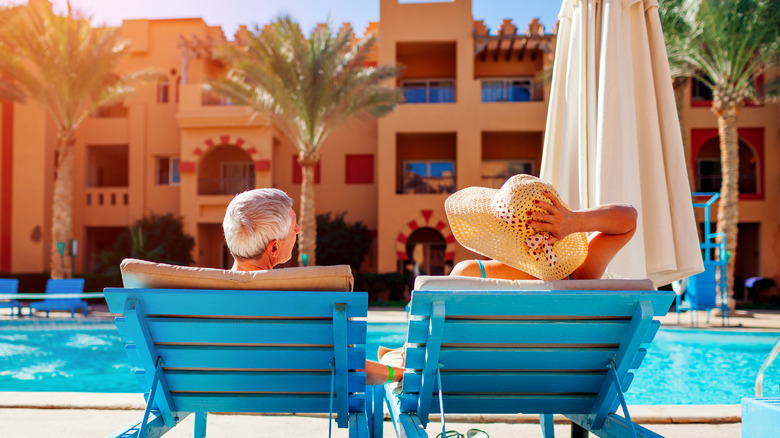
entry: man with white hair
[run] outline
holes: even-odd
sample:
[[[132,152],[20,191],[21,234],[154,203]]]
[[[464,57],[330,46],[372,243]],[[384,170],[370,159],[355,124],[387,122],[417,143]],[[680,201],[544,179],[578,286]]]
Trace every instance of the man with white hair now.
[[[262,188],[244,192],[235,196],[228,205],[223,222],[223,228],[227,246],[234,259],[233,271],[245,271],[268,270],[291,259],[297,235],[300,231],[296,215],[292,208],[293,201],[285,192],[272,188]],[[366,360],[367,385],[377,385],[392,381],[401,381],[405,368],[389,366]]]
[[[271,188],[263,188],[244,192],[234,197],[228,206],[223,223],[223,229],[227,245],[234,259],[232,270],[241,271],[270,270],[276,265],[290,260],[297,235],[300,231],[296,214],[292,208],[293,201],[284,191]]]

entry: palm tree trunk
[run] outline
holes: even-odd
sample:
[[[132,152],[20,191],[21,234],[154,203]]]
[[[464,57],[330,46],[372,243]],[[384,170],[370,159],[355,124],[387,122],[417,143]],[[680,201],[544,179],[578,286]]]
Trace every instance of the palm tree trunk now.
[[[683,118],[684,95],[688,84],[690,81],[688,77],[677,77],[673,79],[673,88],[677,112],[678,120],[680,127],[686,163],[686,168],[690,187],[692,191],[695,191],[695,186],[693,183],[693,174],[691,166],[693,162],[691,155],[691,150]]]
[[[72,216],[73,206],[73,166],[74,162],[73,149],[75,138],[71,132],[59,134],[57,150],[56,175],[54,185],[52,233],[51,263],[50,267],[52,279],[70,278],[71,274],[71,258],[68,253],[73,234]],[[60,255],[57,246],[57,242],[65,242],[65,254]]]
[[[723,106],[721,111],[716,111],[718,118],[718,128],[720,140],[722,182],[717,217],[717,231],[725,234],[727,255],[719,255],[719,257],[728,257],[727,279],[729,304],[733,311],[733,290],[734,272],[736,256],[739,213],[738,208],[739,157],[738,153],[737,108],[736,104],[728,104]]]
[[[319,155],[309,155],[304,152],[300,152],[298,159],[302,170],[302,178],[299,225],[301,229],[298,239],[298,258],[299,264],[302,264],[302,254],[308,254],[308,265],[316,265],[316,220],[315,197],[314,187],[315,167],[319,160]]]

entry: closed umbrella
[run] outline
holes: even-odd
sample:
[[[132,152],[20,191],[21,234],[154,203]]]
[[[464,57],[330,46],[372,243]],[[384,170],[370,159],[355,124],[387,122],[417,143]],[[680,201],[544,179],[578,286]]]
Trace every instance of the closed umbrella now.
[[[608,275],[623,278],[648,278],[660,286],[702,271],[703,267],[692,203],[680,128],[677,118],[671,79],[656,0],[564,0],[559,17],[559,26],[542,161],[541,177],[557,187],[562,197],[574,210],[610,203],[628,203],[635,206],[639,214],[637,233],[613,260],[608,269]]]

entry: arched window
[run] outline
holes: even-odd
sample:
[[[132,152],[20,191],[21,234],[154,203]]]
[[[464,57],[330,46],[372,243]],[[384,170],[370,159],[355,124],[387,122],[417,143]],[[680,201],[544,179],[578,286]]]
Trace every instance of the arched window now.
[[[695,160],[696,191],[703,192],[720,192],[722,177],[720,156],[719,137],[715,136],[706,141],[699,150]],[[759,194],[758,157],[754,149],[740,138],[739,141],[739,194]]]

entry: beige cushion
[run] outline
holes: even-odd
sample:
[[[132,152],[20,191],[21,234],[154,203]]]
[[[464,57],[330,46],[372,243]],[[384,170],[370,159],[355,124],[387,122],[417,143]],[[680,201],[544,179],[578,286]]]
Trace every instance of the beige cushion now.
[[[418,276],[415,280],[415,290],[439,291],[488,290],[654,290],[652,281],[648,279],[633,280],[621,279],[575,280],[555,280],[551,281],[533,280],[511,280],[456,276]]]
[[[353,278],[350,267],[346,265],[305,267],[243,272],[218,269],[180,266],[151,262],[135,259],[124,259],[120,267],[125,288],[212,289],[326,291],[353,291]]]

